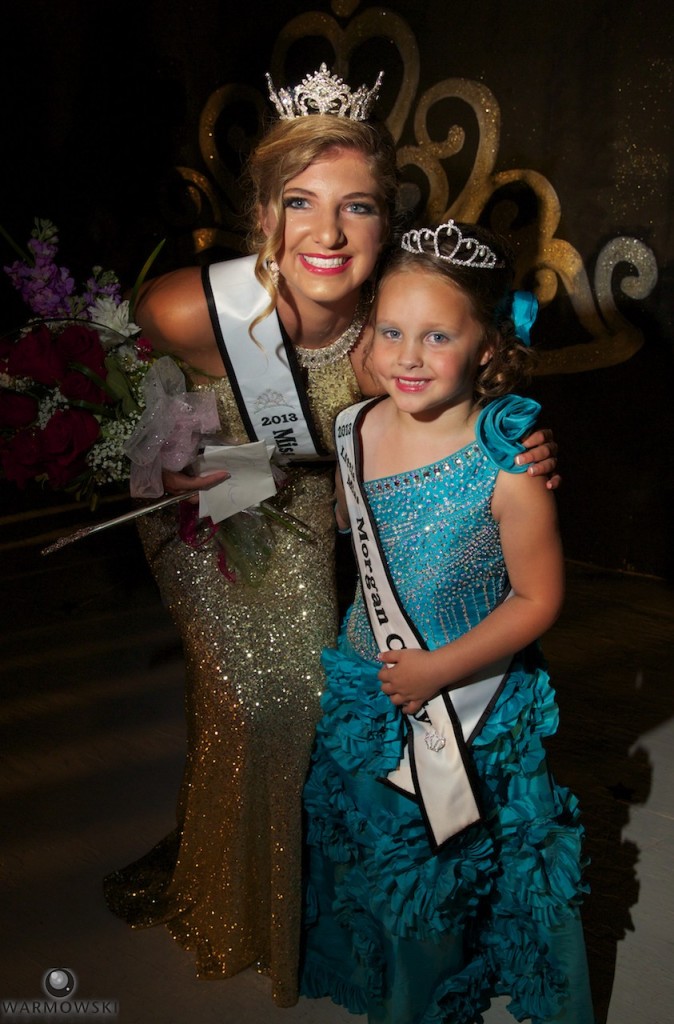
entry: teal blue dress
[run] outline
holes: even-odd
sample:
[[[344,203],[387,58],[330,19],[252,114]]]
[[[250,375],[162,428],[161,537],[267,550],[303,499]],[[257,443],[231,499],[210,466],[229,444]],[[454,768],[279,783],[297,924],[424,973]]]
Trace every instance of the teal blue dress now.
[[[495,995],[509,995],[508,1011],[518,1020],[588,1024],[594,1022],[579,907],[587,888],[583,880],[582,829],[576,797],[552,779],[543,744],[559,724],[555,696],[537,643],[517,654],[495,703],[469,749],[482,801],[482,819],[432,853],[418,804],[381,781],[400,761],[405,733],[403,715],[379,689],[377,651],[360,587],[341,631],[338,647],[322,654],[327,679],[311,770],[304,792],[308,849],[302,992],[309,997],[329,996],[355,1014],[367,1014],[370,1024],[477,1024]],[[403,604],[430,649],[447,644],[473,627],[503,600],[510,586],[490,501],[500,469],[508,469],[538,410],[536,403],[510,396],[487,405],[478,420],[475,442],[439,462],[399,476],[369,481],[364,486],[392,577]]]

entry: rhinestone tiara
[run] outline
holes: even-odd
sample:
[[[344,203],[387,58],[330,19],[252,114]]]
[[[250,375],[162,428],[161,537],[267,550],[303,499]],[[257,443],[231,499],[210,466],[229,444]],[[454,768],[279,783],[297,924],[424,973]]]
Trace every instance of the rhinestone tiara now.
[[[440,259],[456,265],[485,269],[500,268],[506,265],[490,248],[471,236],[464,236],[454,220],[450,220],[434,230],[430,228],[409,231],[403,234],[400,245],[402,249],[414,253],[432,253]],[[447,242],[451,247],[451,251],[444,253],[439,250],[440,242]]]
[[[314,114],[329,114],[357,121],[366,120],[377,97],[384,72],[380,72],[372,89],[368,90],[364,84],[357,90],[352,92],[350,88],[342,79],[330,73],[324,62],[318,71],[305,77],[300,84],[289,90],[283,89],[275,90],[270,74],[266,75],[270,98],[277,110],[281,120],[289,120]]]

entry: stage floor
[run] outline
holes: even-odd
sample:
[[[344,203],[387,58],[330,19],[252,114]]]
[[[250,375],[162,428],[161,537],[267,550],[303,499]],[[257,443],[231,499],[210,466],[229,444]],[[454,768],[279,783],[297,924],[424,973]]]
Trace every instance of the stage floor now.
[[[196,981],[191,958],[160,928],[135,933],[111,915],[102,901],[101,880],[106,873],[138,857],[172,828],[183,757],[182,664],[178,640],[147,571],[132,526],[101,533],[43,558],[39,547],[73,525],[71,513],[44,512],[31,516],[5,516],[0,535],[3,593],[2,680],[2,875],[0,879],[0,927],[4,942],[0,988],[0,1021],[6,1001],[42,999],[42,978],[49,968],[69,968],[77,978],[77,997],[115,1003],[120,1024],[300,1024],[340,1024],[361,1020],[325,1001],[302,1001],[290,1011],[272,1008],[267,980],[250,970],[228,981]],[[673,958],[674,916],[674,591],[663,581],[608,573],[570,563],[567,603],[562,618],[544,640],[561,710],[561,728],[549,751],[554,772],[580,796],[586,825],[592,890],[584,915],[598,1023],[603,1024],[670,1024],[674,1002]],[[487,1024],[513,1021],[501,1000],[485,1016]]]

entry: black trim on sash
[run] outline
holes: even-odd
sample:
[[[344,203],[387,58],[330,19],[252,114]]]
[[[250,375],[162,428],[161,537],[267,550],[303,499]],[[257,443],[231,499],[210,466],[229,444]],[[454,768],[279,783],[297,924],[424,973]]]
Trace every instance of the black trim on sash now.
[[[378,782],[396,792],[401,796],[412,801],[418,806],[424,825],[431,852],[435,855],[441,851],[450,843],[473,827],[478,822],[473,822],[453,834],[439,844],[435,840],[433,831],[426,810],[424,801],[418,797],[419,785],[415,754],[415,744],[411,742],[412,728],[406,716],[405,721],[407,732],[405,743],[408,753],[411,775],[415,791],[411,794],[385,777],[377,778]],[[447,690],[441,691],[466,772],[467,777],[473,793],[480,816],[480,821],[484,820],[483,803],[480,787],[481,783],[474,762],[467,749],[469,745],[464,739],[461,724],[456,711],[447,695]],[[480,731],[486,719],[503,687],[507,674],[496,693],[470,738],[471,742]]]
[[[495,707],[496,703],[502,692],[511,673],[509,668],[504,674],[500,683],[469,736],[465,741],[467,747],[472,746],[474,740],[481,732],[486,721]]]
[[[228,378],[243,425],[250,441],[265,440],[258,437],[251,421],[237,381],[221,329],[212,287],[210,280],[210,266],[204,266],[201,273],[203,286],[207,302],[209,314],[219,352],[224,363]]]
[[[222,332],[210,278],[210,266],[204,266],[201,275],[210,318],[219,352],[223,361],[236,404],[245,430],[251,441],[270,440],[264,437],[258,437],[248,413],[229,354],[226,341]],[[297,357],[294,346],[275,309],[270,315],[276,318],[291,374],[293,378],[299,401],[312,442],[318,456],[325,457],[331,454],[321,443],[310,406],[302,370]],[[305,458],[306,463],[312,461]]]
[[[362,425],[367,412],[387,396],[383,395],[377,398],[357,414],[353,426],[354,471],[359,482],[359,489],[361,497],[369,515],[372,538],[382,553],[383,550],[379,533],[375,519],[364,488],[360,485],[363,481],[363,448],[361,435]],[[400,599],[386,560],[382,556],[382,562],[386,576],[391,588],[392,594],[400,608],[403,615],[422,650],[428,650],[427,645],[409,616]],[[354,549],[354,555],[358,564],[356,544],[357,544],[357,531],[352,528],[352,545]],[[339,439],[335,438],[335,444],[339,445]],[[370,623],[370,617],[368,612],[368,623]],[[365,605],[367,611],[367,601]]]
[[[403,716],[406,733],[404,745],[409,752],[410,762],[410,769],[413,781],[415,785],[415,791],[411,793],[407,790],[397,785],[387,777],[377,778],[376,781],[398,793],[400,796],[410,800],[415,803],[420,807],[425,827],[429,837],[429,840],[432,844],[432,834],[422,801],[417,794],[417,781],[416,768],[414,762],[414,754],[413,731],[406,714],[400,709]]]
[[[331,454],[322,444],[318,435],[312,412],[310,407],[305,380],[305,372],[300,365],[294,346],[283,324],[276,314],[289,366],[296,388],[301,407],[303,412],[309,433],[318,455],[327,456]]]
[[[473,793],[480,817],[480,821],[484,820],[484,806],[481,794],[481,782],[472,757],[468,749],[475,737],[479,734],[501,691],[509,673],[506,673],[494,696],[485,710],[467,742],[464,738],[460,720],[446,689],[440,691],[443,698],[462,759],[468,780]],[[450,836],[439,845],[435,840],[433,830],[427,815],[424,801],[418,797],[419,785],[415,754],[415,745],[411,740],[413,732],[406,715],[405,722],[407,733],[405,743],[408,753],[411,775],[415,792],[410,793],[384,777],[378,778],[377,781],[398,793],[402,797],[412,800],[419,808],[431,850],[434,855],[441,851],[450,843],[473,827],[478,822],[473,822]]]
[[[424,800],[416,797],[419,787],[416,764],[414,743],[410,743],[408,738],[408,750],[411,774],[416,791],[414,798],[419,808],[424,824],[428,842],[432,852],[435,856],[448,845],[484,819],[483,804],[480,793],[479,784],[480,780],[471,757],[465,753],[466,749],[458,717],[450,702],[448,708],[448,712],[462,757],[467,777],[475,798],[480,817],[478,822],[474,821],[456,832],[439,844],[435,840],[433,830],[427,815]],[[402,795],[410,795],[391,784],[386,778],[379,781],[394,788]],[[447,698],[444,692],[443,697],[447,706]]]

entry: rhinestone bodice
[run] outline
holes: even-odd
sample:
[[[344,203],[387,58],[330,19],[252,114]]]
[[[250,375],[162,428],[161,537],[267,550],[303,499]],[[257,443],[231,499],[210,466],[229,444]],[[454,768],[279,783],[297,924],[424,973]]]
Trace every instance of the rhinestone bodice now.
[[[367,482],[364,486],[394,583],[404,606],[431,649],[452,641],[476,624],[499,603],[508,585],[507,574],[499,539],[499,528],[491,513],[491,500],[498,470],[477,443],[473,442],[445,459],[407,473]],[[349,640],[361,656],[371,660],[377,653],[359,585],[347,629]]]

